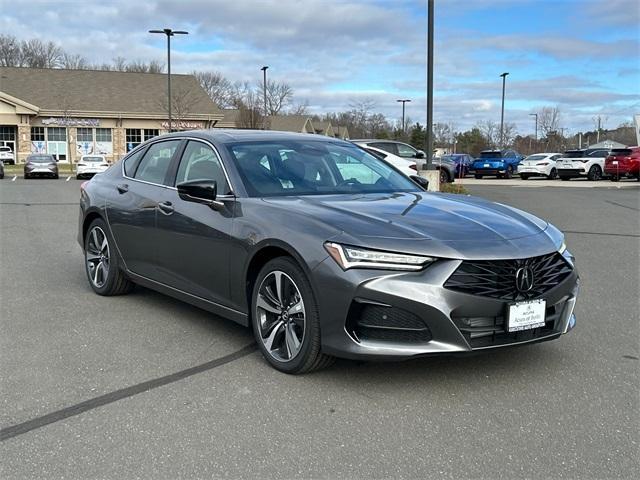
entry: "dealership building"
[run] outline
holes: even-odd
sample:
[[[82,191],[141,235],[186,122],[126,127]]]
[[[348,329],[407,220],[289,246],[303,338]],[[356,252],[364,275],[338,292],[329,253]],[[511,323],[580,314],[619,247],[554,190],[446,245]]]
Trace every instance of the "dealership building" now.
[[[50,153],[61,162],[76,162],[83,154],[103,154],[110,161],[116,160],[145,140],[168,131],[167,96],[167,75],[163,74],[104,71],[0,67],[0,144],[12,147],[18,162],[23,162],[30,153]],[[223,114],[207,95],[193,75],[172,75],[172,130],[211,128],[223,119]]]

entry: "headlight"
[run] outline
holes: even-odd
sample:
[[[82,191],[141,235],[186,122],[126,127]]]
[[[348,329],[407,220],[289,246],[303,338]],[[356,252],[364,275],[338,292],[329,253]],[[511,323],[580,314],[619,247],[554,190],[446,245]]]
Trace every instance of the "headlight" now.
[[[563,254],[566,250],[567,249],[566,244],[563,239],[563,241],[558,251],[561,254]]]
[[[418,271],[437,260],[432,257],[371,250],[357,247],[342,245],[335,243],[327,242],[324,246],[331,257],[345,270],[352,268],[363,268],[382,269],[405,270]]]

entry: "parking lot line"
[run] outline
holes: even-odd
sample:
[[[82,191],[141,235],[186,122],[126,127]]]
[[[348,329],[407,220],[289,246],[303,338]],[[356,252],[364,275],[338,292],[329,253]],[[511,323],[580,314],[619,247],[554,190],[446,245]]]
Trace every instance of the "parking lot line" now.
[[[13,182],[17,179],[17,175],[14,175],[14,176],[11,181]]]
[[[68,182],[71,178],[71,176],[68,176],[65,181],[67,181]]]
[[[0,441],[4,441],[14,437],[45,426],[105,405],[145,392],[227,364],[250,354],[257,350],[257,345],[252,343],[234,352],[214,360],[167,375],[114,391],[39,417],[0,430]]]

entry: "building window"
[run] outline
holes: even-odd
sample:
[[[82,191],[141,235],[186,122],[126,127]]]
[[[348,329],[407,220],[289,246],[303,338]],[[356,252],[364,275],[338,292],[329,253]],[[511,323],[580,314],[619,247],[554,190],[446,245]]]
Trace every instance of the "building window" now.
[[[126,146],[127,152],[132,150],[138,146],[142,141],[142,131],[139,129],[126,129],[125,135],[126,137]]]
[[[96,128],[96,142],[111,142],[112,140],[112,133],[110,128]]]
[[[0,141],[15,141],[15,127],[11,126],[0,126]]]
[[[44,127],[31,127],[31,141],[44,141],[45,139],[45,131]]]
[[[47,140],[51,142],[56,141],[66,141],[66,128],[58,127],[47,127]]]
[[[91,128],[78,128],[77,131],[77,141],[80,142],[93,142],[93,129]]]
[[[144,129],[144,141],[148,140],[159,135],[159,130],[157,129]]]

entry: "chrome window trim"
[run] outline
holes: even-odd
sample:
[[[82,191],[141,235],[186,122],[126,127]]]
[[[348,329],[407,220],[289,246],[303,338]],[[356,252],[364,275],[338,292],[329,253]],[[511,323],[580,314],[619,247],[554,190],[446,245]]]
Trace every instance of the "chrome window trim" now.
[[[147,144],[143,144],[145,148],[151,147],[153,144],[172,140],[177,140],[181,141],[186,140],[191,140],[201,142],[211,147],[219,161],[232,194],[226,195],[218,195],[217,198],[228,199],[235,198],[234,189],[229,176],[225,165],[217,148],[208,140],[196,137],[188,136],[183,137],[175,137],[163,138],[159,137],[158,139]],[[177,191],[177,187],[159,184],[142,180],[127,176],[124,170],[124,162],[128,156],[124,157],[121,162],[121,171],[123,178],[137,182]],[[128,154],[132,154],[138,149],[136,148]]]

